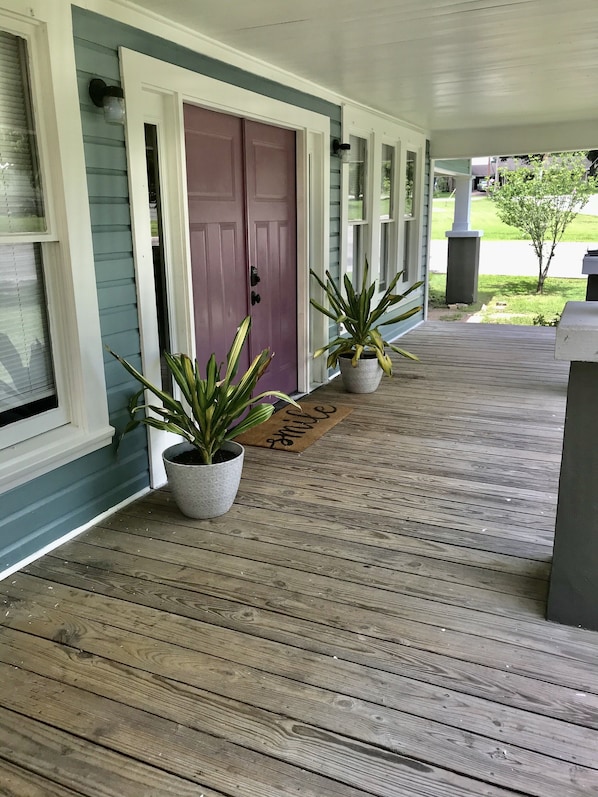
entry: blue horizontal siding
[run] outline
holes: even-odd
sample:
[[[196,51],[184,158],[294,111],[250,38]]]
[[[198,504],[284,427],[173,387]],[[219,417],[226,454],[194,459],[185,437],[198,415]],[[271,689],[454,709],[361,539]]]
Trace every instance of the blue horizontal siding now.
[[[104,117],[103,110],[93,105],[90,100],[90,105],[82,104],[81,109],[81,115],[83,126],[85,133],[85,139],[87,143],[97,143],[103,146],[114,145],[124,145],[124,128],[120,125],[106,124]]]
[[[135,308],[131,307],[116,307],[105,311],[101,316],[101,320],[105,325],[105,335],[114,334],[131,331],[136,328],[137,320],[137,313]]]
[[[134,305],[136,301],[136,287],[132,282],[123,282],[119,284],[106,286],[102,285],[98,287],[98,298],[100,311],[107,310],[117,307],[121,308]]]
[[[0,571],[10,567],[98,515],[146,487],[148,483],[147,456],[138,440],[134,442],[139,449],[130,457],[117,460],[111,446],[58,469],[51,474],[28,483],[26,488],[18,488],[2,495],[2,508],[5,515],[0,527],[2,535],[2,549],[0,553]]]
[[[73,7],[73,25],[76,46],[77,78],[80,85],[80,94],[81,102],[94,107],[87,90],[87,85],[84,86],[85,90],[81,91],[83,82],[94,77],[98,77],[108,82],[120,83],[120,67],[118,59],[114,54],[119,44],[116,44],[119,29],[123,27],[109,19],[93,14],[86,19],[79,13],[79,9]]]
[[[111,142],[90,140],[84,145],[86,163],[88,169],[100,169],[126,171],[127,165],[126,151],[123,140],[117,139]]]
[[[127,199],[129,195],[128,180],[126,173],[120,173],[116,170],[110,171],[106,170],[102,171],[96,170],[92,170],[88,168],[88,191],[91,202],[98,198],[105,198],[112,201],[123,199]]]
[[[123,228],[130,224],[130,214],[128,202],[118,203],[114,198],[110,201],[101,201],[96,197],[90,199],[90,209],[92,229],[98,231],[102,228]]]
[[[121,279],[135,279],[134,261],[131,253],[123,255],[122,253],[108,253],[101,256],[96,253],[95,262],[96,277],[98,284],[104,282],[109,282]]]
[[[93,248],[96,255],[108,254],[112,255],[116,254],[120,255],[128,253],[132,253],[132,242],[130,229],[122,230],[115,232],[110,228],[101,228],[93,231]]]

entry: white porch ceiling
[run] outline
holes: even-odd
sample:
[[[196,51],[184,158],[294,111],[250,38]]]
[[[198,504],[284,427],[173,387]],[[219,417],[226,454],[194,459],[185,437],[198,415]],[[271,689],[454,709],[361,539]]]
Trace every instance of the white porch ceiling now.
[[[429,132],[436,156],[542,151],[551,139],[559,148],[598,147],[598,0],[332,0],[168,0],[144,0],[134,5],[148,11],[323,87],[335,93],[396,117]]]

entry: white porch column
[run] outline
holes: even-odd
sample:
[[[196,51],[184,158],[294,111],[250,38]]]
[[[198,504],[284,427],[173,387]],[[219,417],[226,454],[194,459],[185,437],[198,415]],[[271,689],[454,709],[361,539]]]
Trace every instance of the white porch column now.
[[[456,184],[455,195],[454,218],[451,232],[456,233],[465,232],[470,230],[471,183],[472,179],[472,175],[460,175],[455,177]]]

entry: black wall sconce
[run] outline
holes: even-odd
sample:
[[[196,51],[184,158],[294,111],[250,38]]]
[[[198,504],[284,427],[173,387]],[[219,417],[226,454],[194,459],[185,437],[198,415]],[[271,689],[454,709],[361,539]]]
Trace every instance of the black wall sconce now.
[[[124,94],[123,89],[117,86],[108,86],[103,79],[95,78],[89,82],[89,94],[95,106],[103,108],[105,121],[112,124],[124,124],[125,110]]]
[[[340,158],[340,159],[344,161],[348,160],[349,152],[352,146],[348,143],[342,143],[339,139],[334,139],[332,143],[332,150],[333,154]]]

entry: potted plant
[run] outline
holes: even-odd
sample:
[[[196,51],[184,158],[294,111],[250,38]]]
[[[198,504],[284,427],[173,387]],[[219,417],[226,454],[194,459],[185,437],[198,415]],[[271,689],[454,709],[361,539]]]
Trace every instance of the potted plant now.
[[[181,400],[154,385],[129,363],[110,349],[111,353],[142,386],[129,400],[130,421],[124,430],[123,435],[141,424],[180,435],[184,441],[168,448],[162,453],[169,482],[179,509],[191,518],[208,518],[224,514],[232,506],[239,487],[245,450],[233,438],[267,420],[274,411],[274,404],[261,401],[268,395],[300,407],[294,400],[282,392],[272,390],[253,396],[257,382],[269,366],[272,356],[269,349],[263,350],[253,361],[246,372],[235,382],[240,356],[251,326],[251,317],[246,317],[239,327],[227,356],[226,367],[223,376],[214,354],[210,355],[203,378],[197,361],[184,354],[165,353],[166,365],[180,391]],[[142,400],[146,389],[160,401],[161,405],[146,403]]]
[[[314,353],[315,358],[328,351],[327,366],[332,369],[339,365],[345,388],[350,392],[363,393],[376,391],[383,373],[392,376],[392,363],[386,348],[412,360],[419,360],[416,356],[383,339],[380,326],[399,323],[423,309],[419,306],[398,314],[386,317],[387,312],[424,283],[420,281],[413,284],[403,293],[394,293],[396,286],[403,272],[399,272],[393,279],[384,293],[377,302],[373,304],[377,283],[368,284],[369,266],[366,260],[361,287],[356,292],[348,275],[344,276],[345,297],[327,270],[325,283],[312,269],[312,275],[326,294],[330,308],[325,307],[312,298],[310,301],[313,307],[344,327],[346,334],[339,335]]]

